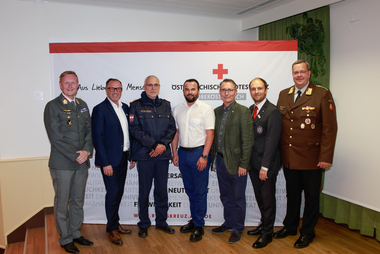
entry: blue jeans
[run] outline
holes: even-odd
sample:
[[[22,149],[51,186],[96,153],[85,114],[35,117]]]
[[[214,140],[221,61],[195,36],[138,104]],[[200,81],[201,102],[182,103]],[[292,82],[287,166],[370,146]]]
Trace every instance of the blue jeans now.
[[[205,223],[204,221],[204,217],[207,211],[207,189],[208,185],[209,173],[210,159],[208,159],[206,168],[201,171],[197,169],[197,163],[198,159],[202,156],[203,149],[199,149],[192,151],[187,152],[180,148],[179,148],[178,152],[179,160],[179,167],[182,177],[186,193],[188,195],[190,203],[190,210],[193,221],[195,226],[203,227]]]

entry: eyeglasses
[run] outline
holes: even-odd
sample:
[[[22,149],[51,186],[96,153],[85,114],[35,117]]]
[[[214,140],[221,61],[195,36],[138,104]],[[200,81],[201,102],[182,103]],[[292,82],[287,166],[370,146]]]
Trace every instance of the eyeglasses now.
[[[157,84],[146,84],[144,85],[150,88],[154,87],[157,88],[161,85],[159,84],[155,83]]]
[[[305,71],[303,70],[301,71],[293,72],[293,76],[294,75],[304,74],[308,72],[309,71]]]
[[[220,91],[226,93],[226,92],[231,93],[237,89],[220,89]]]
[[[122,91],[122,87],[108,87],[105,89],[111,90],[109,91],[114,92],[116,89],[117,92],[121,92]]]

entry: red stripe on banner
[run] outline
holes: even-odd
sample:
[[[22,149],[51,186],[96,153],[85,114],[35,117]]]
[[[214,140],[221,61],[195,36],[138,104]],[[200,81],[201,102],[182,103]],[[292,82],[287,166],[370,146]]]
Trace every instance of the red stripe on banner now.
[[[50,53],[105,53],[128,52],[202,52],[209,51],[207,52],[218,51],[297,51],[298,49],[297,41],[203,41],[196,41],[192,42],[103,42],[81,43],[49,43]]]

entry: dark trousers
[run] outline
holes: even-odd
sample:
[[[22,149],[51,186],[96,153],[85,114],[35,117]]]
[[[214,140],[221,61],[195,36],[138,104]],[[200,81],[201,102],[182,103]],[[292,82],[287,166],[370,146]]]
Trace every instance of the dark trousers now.
[[[285,228],[291,231],[296,231],[299,224],[301,200],[302,191],[304,191],[305,199],[305,203],[302,226],[299,233],[306,236],[312,240],[315,236],[314,228],[318,220],[319,215],[320,193],[321,189],[322,169],[308,170],[293,170],[284,167],[284,173],[286,181],[287,199],[287,213],[283,223]]]
[[[151,224],[151,222],[148,214],[148,210],[149,196],[152,184],[154,178],[154,191],[155,211],[155,215],[156,227],[165,227],[166,225],[168,206],[168,192],[167,188],[169,160],[139,160],[137,163],[138,176],[139,180],[139,196],[138,200],[139,204],[139,217],[140,221],[138,223],[138,228],[148,228]]]
[[[218,153],[216,159],[217,176],[219,185],[220,195],[221,201],[224,207],[224,226],[232,228],[234,231],[241,232],[244,230],[244,226],[246,211],[246,204],[245,193],[247,181],[247,175],[238,177],[238,174],[232,175],[229,173],[225,165],[222,156],[221,158]]]
[[[178,153],[179,159],[179,167],[182,177],[186,193],[188,195],[190,203],[190,210],[192,218],[194,222],[195,226],[203,227],[205,223],[204,218],[207,211],[207,188],[208,184],[209,174],[210,158],[208,160],[206,168],[201,171],[197,169],[197,163],[203,152],[203,149],[199,149],[192,151],[185,151],[179,147]]]
[[[263,234],[269,234],[273,233],[273,228],[275,220],[276,210],[276,196],[275,198],[276,190],[276,185],[277,173],[272,176],[268,176],[268,179],[264,181],[260,180],[259,175],[259,171],[251,168],[249,172],[250,178],[254,189],[256,200],[260,210],[262,227],[261,232]]]
[[[119,209],[121,200],[122,200],[127,173],[127,168],[128,164],[127,160],[128,156],[128,152],[123,152],[123,155],[119,165],[113,168],[113,176],[106,176],[103,171],[103,167],[101,170],[106,190],[105,202],[105,206],[107,221],[107,226],[106,231],[110,232],[118,229],[120,217],[119,219]]]

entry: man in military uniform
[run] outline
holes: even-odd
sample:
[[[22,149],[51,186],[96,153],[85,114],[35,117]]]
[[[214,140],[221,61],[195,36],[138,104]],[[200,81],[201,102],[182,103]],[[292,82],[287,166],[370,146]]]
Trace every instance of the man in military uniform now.
[[[279,98],[277,104],[282,116],[281,152],[284,174],[286,179],[287,201],[287,213],[283,223],[284,227],[273,235],[274,238],[284,238],[290,235],[296,235],[300,217],[301,195],[303,190],[305,195],[305,205],[302,226],[300,230],[300,236],[293,246],[296,248],[303,248],[309,246],[315,236],[314,228],[317,222],[319,215],[319,204],[322,174],[322,170],[331,167],[333,159],[337,130],[337,126],[335,106],[331,92],[327,89],[323,87],[315,85],[309,81],[311,73],[309,64],[303,60],[297,60],[292,66],[293,78],[295,85],[280,92]]]
[[[92,153],[93,147],[91,132],[90,112],[86,103],[76,96],[79,85],[76,73],[72,71],[65,71],[60,76],[59,82],[62,93],[56,98],[48,103],[45,108],[44,115],[44,120],[45,126],[51,145],[51,151],[49,161],[49,166],[55,192],[54,205],[54,213],[57,231],[60,235],[59,242],[66,252],[71,253],[78,253],[79,251],[74,242],[83,245],[91,245],[94,243],[80,235],[80,230],[83,219],[83,209],[85,188],[88,172],[89,163],[88,156]]]
[[[168,198],[167,187],[169,160],[172,159],[170,145],[175,135],[176,131],[175,121],[171,112],[171,107],[169,102],[158,97],[160,89],[160,84],[159,79],[155,76],[151,75],[146,78],[144,84],[144,91],[139,99],[130,103],[130,122],[131,134],[134,140],[132,143],[132,161],[137,161],[137,166],[139,181],[139,196],[138,200],[139,206],[139,217],[140,221],[138,223],[139,231],[138,235],[143,238],[148,236],[148,229],[151,223],[148,213],[149,194],[154,180],[154,191],[156,228],[161,230],[168,234],[172,234],[176,231],[167,224]]]

